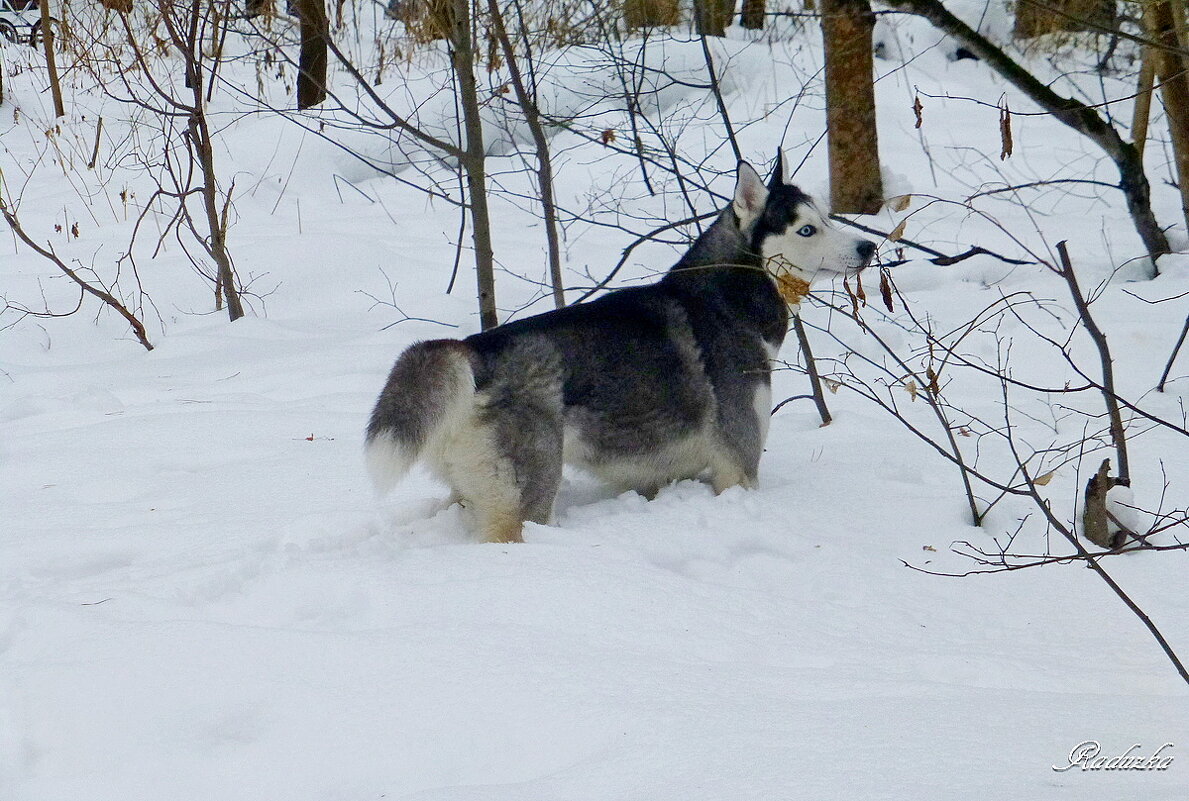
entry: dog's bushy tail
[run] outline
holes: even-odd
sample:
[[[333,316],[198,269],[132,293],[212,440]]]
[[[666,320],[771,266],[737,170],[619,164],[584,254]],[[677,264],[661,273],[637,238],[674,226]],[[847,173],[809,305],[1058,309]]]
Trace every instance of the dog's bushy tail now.
[[[377,493],[385,493],[400,481],[422,454],[427,445],[474,412],[475,382],[469,346],[459,340],[443,339],[417,343],[403,353],[393,367],[372,413],[366,432],[365,455],[368,469]]]

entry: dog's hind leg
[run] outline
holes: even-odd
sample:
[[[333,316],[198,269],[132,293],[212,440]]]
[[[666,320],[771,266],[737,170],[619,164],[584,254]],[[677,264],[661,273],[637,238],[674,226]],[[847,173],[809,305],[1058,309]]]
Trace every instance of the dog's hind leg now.
[[[454,493],[473,509],[483,542],[521,542],[524,521],[549,524],[562,473],[562,428],[560,411],[554,416],[534,404],[521,402],[510,408],[502,404],[490,404],[480,412],[464,454],[460,453],[448,477]]]
[[[477,435],[471,441],[483,444],[474,451],[471,466],[460,472],[467,485],[452,483],[456,492],[472,503],[485,542],[521,542],[524,521],[547,524],[551,521],[554,501],[561,481],[563,456],[563,409],[560,358],[548,343],[531,338],[508,347],[488,376],[474,420]]]
[[[513,457],[520,493],[520,511],[523,520],[545,525],[552,523],[555,499],[561,482],[563,461],[562,446],[563,431],[559,414],[554,426],[550,420],[536,420],[535,433],[537,439],[528,450],[522,449]]]
[[[434,456],[432,468],[451,488],[450,500],[458,500],[476,516],[482,540],[498,542],[519,542],[522,519],[519,514],[519,494],[516,484],[514,467],[499,449],[497,432],[481,408],[476,408],[474,416],[457,425],[450,438]]]
[[[519,520],[547,525],[551,522],[554,502],[562,476],[563,452],[563,420],[560,391],[550,388],[549,392],[523,391],[513,398],[489,405],[486,416],[491,421],[500,455],[511,468],[517,501],[517,515]],[[494,526],[498,529],[501,524],[496,520]]]

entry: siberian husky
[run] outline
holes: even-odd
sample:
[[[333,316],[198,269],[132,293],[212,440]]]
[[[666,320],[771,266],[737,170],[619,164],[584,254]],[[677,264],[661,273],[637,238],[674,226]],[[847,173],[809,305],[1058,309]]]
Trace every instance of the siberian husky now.
[[[876,245],[838,230],[801,190],[788,183],[780,156],[767,187],[750,163],[739,163],[733,200],[659,283],[611,292],[597,299],[495,327],[462,340],[446,339],[418,342],[396,360],[377,402],[366,431],[366,458],[377,490],[388,491],[418,459],[453,489],[452,498],[473,509],[484,541],[521,542],[523,522],[549,523],[564,464],[578,465],[622,490],[635,489],[649,498],[670,482],[694,478],[707,479],[715,491],[755,485],[770,414],[770,363],[787,333],[788,305],[819,276],[855,273],[870,263]]]

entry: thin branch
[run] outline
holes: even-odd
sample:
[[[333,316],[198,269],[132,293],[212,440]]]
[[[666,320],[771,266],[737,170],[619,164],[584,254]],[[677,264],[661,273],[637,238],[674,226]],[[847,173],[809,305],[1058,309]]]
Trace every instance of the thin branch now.
[[[1166,383],[1178,354],[1186,339],[1189,334],[1189,316],[1187,315],[1185,323],[1181,331],[1177,342],[1170,356],[1157,386],[1157,391],[1164,392]]]
[[[44,258],[50,261],[85,292],[95,297],[113,309],[127,321],[141,345],[147,350],[152,350],[153,346],[148,340],[145,327],[137,317],[117,298],[109,292],[86,281],[75,271],[69,267],[49,248],[42,247],[29,237],[15,215],[4,201],[0,198],[0,213],[20,240]]]
[[[1113,368],[1113,360],[1104,334],[1091,314],[1088,304],[1080,288],[1068,254],[1065,240],[1056,245],[1061,261],[1062,269],[1058,272],[1067,284],[1081,320],[1098,351],[1101,363],[1103,394],[1110,420],[1112,438],[1115,446],[1118,462],[1118,482],[1130,487],[1129,463],[1123,423],[1116,397]]]

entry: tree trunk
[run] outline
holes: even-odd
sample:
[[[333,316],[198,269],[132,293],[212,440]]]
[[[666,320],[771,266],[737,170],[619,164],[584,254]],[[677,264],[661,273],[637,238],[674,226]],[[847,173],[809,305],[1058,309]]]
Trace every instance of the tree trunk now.
[[[698,34],[708,36],[724,37],[726,29],[733,21],[735,0],[694,0],[693,5],[695,17],[695,27]]]
[[[321,104],[326,98],[327,58],[327,40],[329,29],[324,0],[296,0],[295,7],[300,24],[300,38],[299,71],[297,79],[297,103],[299,111]]]
[[[474,67],[475,56],[471,28],[469,0],[451,0],[453,4],[450,57],[459,88],[459,99],[463,115],[463,126],[466,140],[461,163],[466,174],[467,192],[476,265],[477,289],[481,326],[484,331],[499,324],[495,299],[493,251],[491,237],[491,227],[486,195],[485,151]]]
[[[46,63],[52,98],[56,117],[61,117],[65,115],[64,106],[54,52],[55,36],[49,9],[49,0],[40,0],[40,23]]]
[[[183,57],[186,71],[186,86],[190,88],[192,102],[188,105],[179,101],[176,105],[189,111],[188,126],[188,146],[193,160],[197,162],[203,181],[200,191],[208,238],[204,244],[216,266],[216,299],[220,293],[226,301],[230,321],[234,322],[245,315],[233,265],[226,241],[227,228],[226,213],[229,197],[225,197],[222,212],[219,206],[219,196],[212,138],[209,123],[205,114],[202,74],[203,44],[198,6],[196,2],[188,15],[171,18],[164,8],[162,18],[176,48]],[[192,225],[193,233],[201,239],[198,229]]]
[[[635,29],[677,25],[680,20],[679,4],[678,0],[623,0],[623,13],[625,26],[630,30]]]
[[[758,30],[763,29],[765,21],[766,11],[766,0],[743,0],[741,12],[741,26],[750,30]]]
[[[825,47],[825,72],[831,200],[831,210],[836,213],[877,213],[882,206],[883,194],[877,137],[873,74],[872,35],[875,19],[867,0],[822,0],[822,24]]]
[[[1133,110],[1131,129],[1132,141],[1138,152],[1141,163],[1143,158],[1149,126],[1152,95],[1154,86],[1155,64],[1155,57],[1150,46],[1143,46],[1142,59],[1140,72],[1137,83],[1136,98]]]
[[[234,322],[245,315],[230,255],[226,245],[226,217],[219,212],[217,184],[210,133],[201,99],[201,82],[194,92],[196,105],[190,119],[190,133],[195,147],[203,177],[202,195],[204,212],[210,237],[209,248],[217,270],[217,288],[221,290],[226,301],[230,321]]]
[[[1061,31],[1071,32],[1086,31],[1106,33],[1115,28],[1116,18],[1115,0],[1017,0],[1013,35],[1017,38],[1030,38]]]
[[[1181,53],[1182,44],[1178,36],[1175,13],[1170,2],[1154,2],[1145,7],[1145,26],[1150,36],[1161,45],[1151,49],[1150,56],[1155,59],[1156,74],[1159,78],[1161,95],[1171,136],[1184,217],[1189,227],[1189,77],[1186,73],[1186,62]]]

